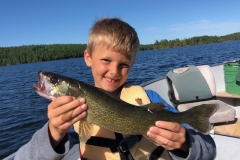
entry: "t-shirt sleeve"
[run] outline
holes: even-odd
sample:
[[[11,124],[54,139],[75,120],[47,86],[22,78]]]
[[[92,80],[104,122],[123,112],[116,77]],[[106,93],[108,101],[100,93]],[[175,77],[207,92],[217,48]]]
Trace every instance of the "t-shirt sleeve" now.
[[[164,100],[159,94],[152,90],[145,90],[149,98],[152,103],[161,102],[165,103],[166,107],[165,109],[173,112],[177,113],[178,111]]]

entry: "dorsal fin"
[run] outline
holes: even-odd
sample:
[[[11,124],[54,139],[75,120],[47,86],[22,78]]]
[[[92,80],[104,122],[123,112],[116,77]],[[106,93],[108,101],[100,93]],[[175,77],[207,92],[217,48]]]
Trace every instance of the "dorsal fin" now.
[[[153,112],[156,111],[160,111],[165,110],[166,107],[165,103],[160,102],[158,103],[152,103],[142,106],[142,107],[147,109]]]

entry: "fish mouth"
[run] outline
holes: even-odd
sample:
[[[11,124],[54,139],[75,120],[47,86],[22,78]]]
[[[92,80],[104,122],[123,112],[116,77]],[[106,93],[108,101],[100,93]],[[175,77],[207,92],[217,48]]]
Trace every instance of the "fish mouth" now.
[[[52,100],[55,98],[55,97],[49,94],[50,86],[45,86],[48,85],[44,83],[46,83],[46,77],[44,76],[44,72],[40,71],[38,73],[38,84],[33,84],[33,86],[32,86],[35,91],[41,96],[47,99]]]
[[[45,86],[43,82],[43,73],[44,72],[40,71],[38,73],[38,84],[33,84],[33,86],[32,86],[35,91],[38,92],[43,92],[45,90]]]

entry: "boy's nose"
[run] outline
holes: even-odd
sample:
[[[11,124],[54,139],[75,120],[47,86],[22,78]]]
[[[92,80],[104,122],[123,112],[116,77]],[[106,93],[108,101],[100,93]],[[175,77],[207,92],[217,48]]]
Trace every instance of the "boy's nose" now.
[[[118,75],[120,71],[120,67],[116,65],[111,65],[110,70],[110,74],[113,75]]]

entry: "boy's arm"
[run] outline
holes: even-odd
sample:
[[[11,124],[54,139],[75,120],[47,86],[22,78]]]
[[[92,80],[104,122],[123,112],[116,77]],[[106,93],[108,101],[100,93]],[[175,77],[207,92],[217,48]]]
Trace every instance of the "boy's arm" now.
[[[44,159],[48,160],[47,159],[51,160],[56,159],[61,159],[69,150],[69,143],[67,133],[62,140],[54,150],[50,142],[50,138],[48,128],[49,123],[46,123],[41,129],[36,132],[35,133],[30,141],[19,149],[16,153],[14,159],[17,160],[21,160]]]
[[[170,151],[169,152],[173,158],[174,159],[214,159],[216,155],[216,148],[215,143],[211,136],[209,135],[204,135],[195,130],[190,126],[188,126],[185,124],[181,125],[186,129],[186,135],[188,140],[189,146],[189,152],[187,153],[179,149],[177,149]],[[179,112],[168,104],[167,104],[165,100],[160,97],[157,93],[151,90],[146,90],[146,92],[151,102],[164,102],[166,105],[166,109],[175,112]]]
[[[84,98],[76,99],[74,97],[68,96],[60,96],[62,97],[55,98],[48,106],[48,115],[49,123],[48,127],[49,131],[50,141],[54,149],[58,144],[59,144],[64,136],[65,136],[72,126],[75,123],[86,116],[86,112],[87,106],[85,103],[85,99]],[[64,114],[65,118],[62,118]],[[67,112],[67,117],[65,116],[66,114]]]
[[[68,135],[67,133],[73,124],[81,119],[86,116],[86,112],[87,106],[85,103],[85,99],[81,98],[79,99],[75,99],[69,96],[63,96],[54,99],[48,106],[48,114],[49,122],[41,129],[35,133],[30,141],[19,149],[16,154],[16,159],[57,159],[62,158],[69,149]],[[70,111],[72,113],[69,118],[70,119],[64,120],[62,117],[62,115]]]

